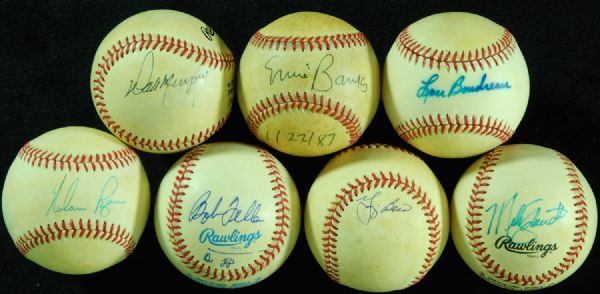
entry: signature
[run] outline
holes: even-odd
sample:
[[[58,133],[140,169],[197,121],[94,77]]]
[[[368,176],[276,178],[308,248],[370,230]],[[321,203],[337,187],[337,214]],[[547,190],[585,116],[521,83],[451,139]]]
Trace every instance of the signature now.
[[[380,215],[385,213],[402,212],[406,212],[411,210],[413,208],[408,204],[399,204],[399,197],[389,202],[375,201],[379,197],[383,194],[379,191],[372,195],[368,195],[358,198],[357,213],[357,217],[364,225],[368,225],[371,221],[375,219]]]
[[[77,192],[80,181],[79,177],[77,177],[71,181],[69,186],[66,189],[67,175],[65,175],[60,182],[51,193],[51,200],[45,215],[67,212],[80,212],[87,211],[88,207],[83,207],[76,204],[77,196]],[[93,213],[103,217],[109,217],[111,213],[111,208],[115,205],[121,205],[127,202],[124,200],[118,200],[113,197],[117,192],[119,185],[118,179],[114,176],[110,176],[106,181],[101,191]]]
[[[86,211],[88,208],[77,206],[74,201],[79,183],[79,179],[78,177],[74,179],[66,190],[63,189],[67,176],[66,174],[60,182],[54,189],[51,193],[51,201],[45,215],[52,213],[54,214],[64,212],[77,212]]]
[[[104,185],[102,189],[101,193],[96,205],[94,212],[103,217],[108,217],[111,213],[111,206],[116,205],[121,205],[127,202],[124,200],[117,200],[112,198],[117,191],[119,187],[119,181],[115,176],[111,176]]]
[[[223,203],[223,210],[221,207],[223,201],[223,197],[219,197],[214,203],[211,203],[211,190],[205,192],[196,200],[191,209],[188,217],[189,223],[195,220],[199,220],[201,224],[204,224],[211,220],[218,219],[224,226],[230,223],[242,223],[246,222],[253,223],[263,222],[264,220],[260,218],[259,213],[262,206],[254,199],[249,206],[244,210],[243,208],[239,208],[239,196],[235,196],[231,202],[227,205]]]
[[[505,202],[490,205],[485,211],[491,214],[490,222],[487,230],[487,234],[495,234],[502,233],[511,238],[512,242],[526,242],[532,239],[536,239],[537,235],[532,229],[538,227],[551,226],[562,219],[567,214],[567,210],[561,201],[554,207],[543,209],[541,206],[543,198],[539,198],[524,204],[517,205],[519,194],[517,192]]]
[[[173,103],[169,103],[170,100],[176,98],[170,98],[168,94],[170,89],[183,88],[188,95],[194,85],[202,83],[207,79],[209,71],[201,66],[195,74],[185,77],[178,76],[174,73],[167,73],[162,76],[154,77],[155,64],[154,59],[154,53],[150,51],[145,55],[135,80],[130,80],[128,89],[123,97],[127,98],[130,94],[135,96],[162,91],[162,104],[164,108],[169,109]],[[191,104],[195,108],[196,98],[198,97],[194,97]]]
[[[334,65],[335,60],[333,54],[325,54],[320,60],[316,66],[307,63],[299,69],[291,69],[280,66],[273,65],[278,59],[277,54],[268,59],[264,66],[265,70],[269,73],[269,86],[279,82],[283,82],[287,80],[297,80],[299,79],[310,80],[311,84],[310,91],[325,92],[329,91],[335,86],[340,86],[344,87],[348,86],[357,88],[362,92],[367,92],[368,86],[366,76],[360,74],[356,75],[333,75],[330,71]]]
[[[418,99],[422,99],[424,104],[431,98],[449,98],[455,96],[486,91],[486,92],[498,90],[504,90],[512,88],[511,84],[507,81],[501,82],[487,82],[487,73],[484,73],[481,77],[478,84],[474,85],[464,85],[465,77],[463,74],[455,80],[450,88],[448,89],[435,88],[434,85],[439,78],[439,74],[433,74],[426,80],[421,80],[421,85],[418,89],[416,95]]]

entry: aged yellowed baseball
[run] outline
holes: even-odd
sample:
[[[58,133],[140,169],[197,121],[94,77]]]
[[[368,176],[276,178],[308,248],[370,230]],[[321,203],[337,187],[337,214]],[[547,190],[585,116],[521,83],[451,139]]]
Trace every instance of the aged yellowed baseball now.
[[[448,237],[449,219],[446,196],[442,187],[429,167],[417,156],[397,147],[379,144],[370,144],[352,147],[335,156],[323,169],[311,187],[306,203],[305,218],[305,231],[309,246],[318,263],[334,282],[359,290],[373,292],[383,292],[404,289],[422,280],[441,255]]]
[[[223,126],[230,112],[235,88],[234,81],[235,61],[231,52],[214,30],[198,19],[185,13],[169,10],[150,10],[129,17],[114,28],[104,39],[98,47],[91,70],[90,85],[94,105],[103,123],[115,136],[131,146],[144,151],[155,153],[170,153],[184,150],[204,142]]]
[[[2,212],[7,229],[17,248],[26,258],[49,270],[69,274],[89,274],[105,269],[123,260],[134,250],[146,224],[149,208],[149,184],[140,160],[133,150],[109,134],[86,127],[65,127],[48,132],[26,143],[21,149],[8,171],[2,194]]]
[[[452,201],[452,236],[457,249],[465,262],[476,274],[494,285],[513,290],[534,290],[549,287],[562,281],[571,275],[583,264],[592,247],[597,229],[597,208],[593,192],[583,175],[567,157],[556,151],[536,145],[519,144],[501,146],[488,153],[473,163],[461,177],[455,189]]]
[[[251,38],[241,58],[237,92],[241,110],[251,132],[261,141],[282,152],[299,156],[316,156],[335,152],[353,144],[360,138],[374,116],[379,101],[380,85],[378,62],[369,42],[363,33],[341,19],[325,14],[314,12],[298,12],[281,17],[255,33]]]
[[[285,261],[295,245],[300,229],[300,203],[294,182],[282,164],[266,150],[246,144],[225,142],[200,145],[190,151],[171,167],[161,183],[156,202],[155,213],[155,227],[159,242],[168,259],[182,274],[199,283],[217,288],[238,288],[258,283],[273,274]]]
[[[383,99],[386,112],[397,133],[402,139],[424,152],[438,157],[451,158],[468,157],[488,151],[505,142],[513,135],[523,116],[528,102],[529,92],[529,78],[526,63],[514,37],[507,29],[482,16],[461,12],[446,12],[426,17],[410,25],[401,32],[388,53],[383,72]]]

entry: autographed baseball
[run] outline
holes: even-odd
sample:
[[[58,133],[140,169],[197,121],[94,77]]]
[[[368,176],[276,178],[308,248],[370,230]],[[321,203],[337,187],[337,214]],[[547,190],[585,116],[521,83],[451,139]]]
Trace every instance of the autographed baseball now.
[[[17,248],[26,258],[49,270],[69,274],[85,274],[97,272],[118,263],[132,253],[146,224],[149,208],[149,184],[140,160],[133,150],[109,134],[87,127],[66,127],[48,132],[30,141],[22,147],[7,173],[2,195],[2,211],[7,229]]]
[[[221,128],[230,113],[234,91],[234,77],[235,63],[233,55],[218,35],[203,22],[185,13],[169,10],[150,10],[130,17],[115,27],[104,39],[98,48],[92,66],[90,81],[93,102],[102,121],[115,136],[131,146],[143,151],[155,153],[171,153],[187,149],[205,141]]]
[[[583,175],[567,157],[553,150],[535,145],[518,144],[498,147],[473,163],[459,180],[452,199],[452,236],[459,253],[468,266],[478,275],[494,285],[513,290],[533,290],[549,287],[567,278],[579,268],[589,254],[595,237],[597,224],[597,208],[593,192]]]
[[[352,288],[364,291],[381,292],[404,289],[420,281],[427,273],[441,255],[447,239],[449,228],[449,220],[447,202],[443,188],[427,165],[418,157],[402,149],[387,145],[372,144],[353,147],[341,152],[328,163],[312,185],[307,200],[305,214],[305,230],[309,246],[318,263],[334,281]]]
[[[213,287],[226,288],[237,288],[252,285],[268,277],[282,265],[294,247],[300,228],[300,203],[294,182],[282,164],[267,151],[257,147],[238,143],[214,143],[196,146],[172,166],[161,183],[156,202],[155,215],[155,227],[159,242],[166,256],[179,271],[196,282]]]
[[[380,86],[378,62],[369,42],[363,33],[344,21],[332,16],[315,12],[298,12],[281,17],[255,33],[251,38],[241,58],[237,92],[241,110],[251,132],[261,141],[282,152],[299,156],[316,156],[335,152],[353,144],[358,140],[371,121],[378,107]]]
[[[507,29],[483,17],[474,14],[459,12],[448,12],[429,16],[410,25],[401,32],[389,52],[385,63],[383,75],[383,101],[388,117],[401,138],[418,149],[431,155],[447,158],[467,157],[483,153],[507,141],[513,134],[524,114],[529,96],[529,78],[526,63],[514,37]]]

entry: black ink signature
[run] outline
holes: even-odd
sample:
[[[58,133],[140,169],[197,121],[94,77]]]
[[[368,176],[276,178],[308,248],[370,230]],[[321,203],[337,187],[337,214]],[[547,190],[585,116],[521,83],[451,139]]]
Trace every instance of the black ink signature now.
[[[73,203],[79,183],[79,179],[78,177],[74,179],[69,187],[66,191],[63,191],[63,187],[66,181],[67,175],[65,175],[59,184],[55,188],[51,193],[52,198],[49,206],[47,210],[45,215],[48,215],[50,213],[73,212],[77,212],[86,211],[87,208],[77,206]]]
[[[184,88],[186,94],[189,94],[193,86],[199,82],[207,79],[209,71],[200,66],[196,73],[187,77],[179,77],[174,74],[176,73],[167,73],[160,77],[153,77],[155,67],[153,51],[149,51],[145,56],[141,65],[139,71],[135,80],[130,80],[130,84],[124,96],[126,98],[130,95],[136,96],[155,92],[162,91],[162,104],[164,108],[169,109],[173,103],[169,103],[170,100],[174,98],[167,96],[169,89],[180,88]],[[194,108],[197,97],[193,97],[191,104]]]
[[[103,217],[108,217],[111,213],[111,206],[114,205],[124,204],[127,202],[124,200],[116,200],[111,198],[117,191],[119,187],[119,182],[115,176],[111,176],[107,181],[103,187],[100,195],[94,212]]]
[[[310,91],[325,92],[329,91],[335,86],[339,86],[343,87],[350,86],[356,86],[360,91],[365,92],[368,90],[368,84],[365,76],[359,74],[355,76],[342,75],[334,75],[330,72],[334,65],[335,60],[333,54],[325,54],[321,59],[313,71],[310,63],[305,64],[306,69],[303,68],[299,70],[284,69],[280,66],[276,66],[273,64],[278,57],[277,55],[273,56],[267,60],[264,66],[269,75],[269,85],[288,80],[299,79],[311,79]]]
[[[489,225],[487,231],[488,235],[492,233],[497,234],[501,231],[514,242],[527,242],[532,239],[536,239],[537,235],[532,229],[537,227],[550,226],[562,219],[568,213],[565,207],[561,201],[554,207],[547,209],[542,209],[541,206],[543,198],[538,198],[517,207],[517,202],[519,194],[516,193],[506,201],[501,203],[495,203],[489,206],[485,211],[489,213],[491,210],[491,216]]]
[[[239,204],[239,196],[235,196],[231,202],[227,205],[223,211],[220,211],[221,205],[223,201],[223,197],[219,197],[213,205],[212,208],[210,202],[211,192],[210,190],[205,192],[196,200],[191,209],[188,217],[189,223],[195,220],[199,220],[202,225],[209,221],[218,218],[223,226],[233,222],[236,223],[241,223],[245,222],[254,223],[263,222],[264,220],[260,218],[259,213],[262,206],[254,199],[246,210],[238,208]]]
[[[362,224],[368,225],[371,221],[375,219],[380,215],[387,212],[389,213],[396,212],[406,212],[411,210],[413,208],[408,204],[398,204],[399,198],[393,200],[384,205],[380,204],[375,201],[378,197],[382,195],[382,192],[378,191],[373,195],[368,195],[358,198],[357,212],[357,216],[359,220]]]

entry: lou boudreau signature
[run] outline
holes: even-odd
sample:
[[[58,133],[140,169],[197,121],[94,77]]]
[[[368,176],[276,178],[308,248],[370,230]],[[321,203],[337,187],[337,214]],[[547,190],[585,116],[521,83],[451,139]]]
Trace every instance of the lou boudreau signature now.
[[[411,205],[398,203],[401,198],[396,198],[391,201],[385,201],[379,198],[383,193],[379,191],[372,195],[366,195],[358,198],[357,210],[356,214],[359,221],[365,225],[368,225],[371,221],[375,219],[379,216],[386,213],[402,212],[406,212],[412,209]]]

